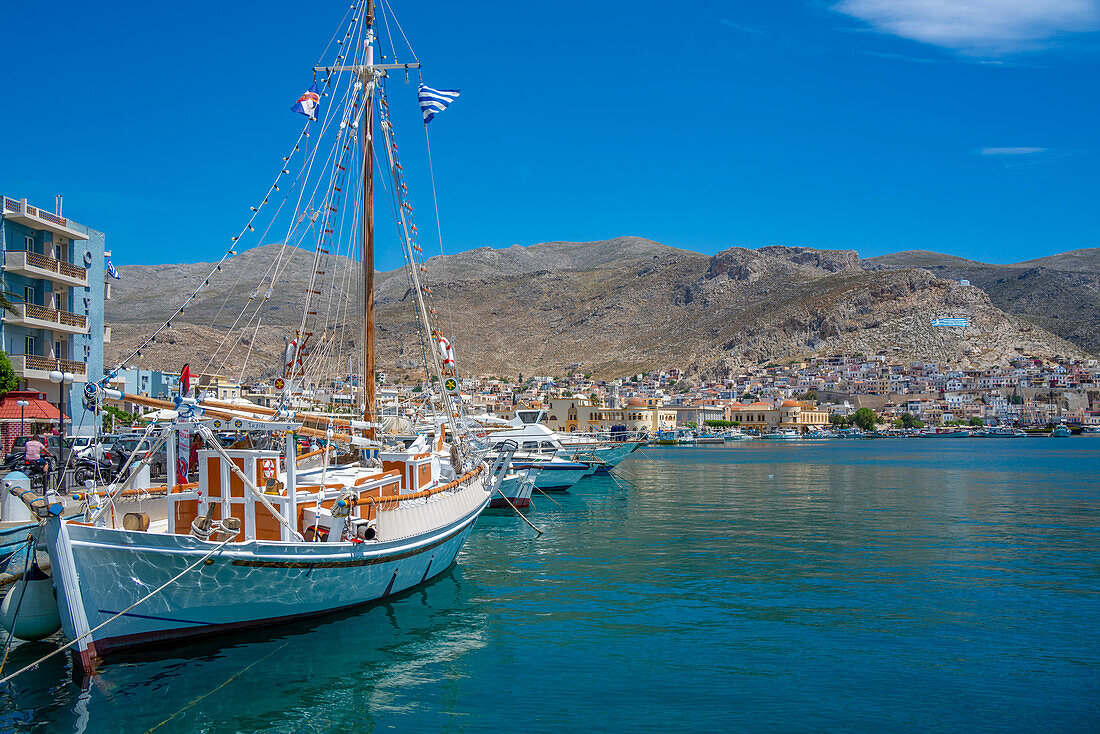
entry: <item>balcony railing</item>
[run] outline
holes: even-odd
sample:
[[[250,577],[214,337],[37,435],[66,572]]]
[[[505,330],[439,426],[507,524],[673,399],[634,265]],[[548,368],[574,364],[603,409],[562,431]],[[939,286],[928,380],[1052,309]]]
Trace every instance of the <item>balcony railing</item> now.
[[[87,271],[83,268],[50,257],[33,251],[25,251],[15,250],[6,252],[4,269],[33,277],[39,277],[53,280],[69,285],[86,286],[88,281]]]
[[[1,212],[4,216],[36,229],[45,229],[70,238],[79,240],[88,239],[87,235],[74,228],[71,222],[65,218],[42,209],[27,204],[25,200],[16,200],[3,195]]]
[[[68,360],[56,359],[34,355],[11,355],[13,366],[18,373],[24,374],[28,371],[48,372],[53,371],[69,372],[75,375],[86,375],[86,365],[82,362]]]
[[[4,319],[10,319],[15,322],[26,322],[32,325],[40,325],[44,322],[50,325],[56,325],[60,330],[65,331],[83,333],[87,332],[87,316],[44,307],[33,304],[14,304],[15,312],[14,317],[5,315]]]
[[[86,280],[88,272],[84,269],[63,261],[60,261],[32,251],[26,251],[27,263],[36,267],[40,268],[78,279]]]
[[[5,196],[3,199],[3,204],[5,212],[11,212],[22,213],[31,216],[35,216],[60,226],[68,226],[68,220],[49,212],[30,205],[24,205],[24,203]]]

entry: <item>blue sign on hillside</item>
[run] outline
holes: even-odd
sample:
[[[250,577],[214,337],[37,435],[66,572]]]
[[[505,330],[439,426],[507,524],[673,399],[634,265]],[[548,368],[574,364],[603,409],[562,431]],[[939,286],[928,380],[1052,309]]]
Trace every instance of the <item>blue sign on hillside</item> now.
[[[946,318],[936,318],[932,319],[932,326],[943,326],[966,327],[970,325],[967,317],[948,317]]]

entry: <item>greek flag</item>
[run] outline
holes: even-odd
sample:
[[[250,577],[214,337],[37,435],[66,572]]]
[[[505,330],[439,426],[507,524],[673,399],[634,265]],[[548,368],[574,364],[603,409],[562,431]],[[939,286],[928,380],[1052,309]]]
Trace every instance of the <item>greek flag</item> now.
[[[106,264],[107,273],[114,279],[121,279],[121,277],[116,269],[113,265],[110,259],[107,259]]]
[[[437,90],[420,83],[418,89],[419,102],[423,115],[425,124],[429,123],[435,115],[441,112],[460,95],[460,90]]]

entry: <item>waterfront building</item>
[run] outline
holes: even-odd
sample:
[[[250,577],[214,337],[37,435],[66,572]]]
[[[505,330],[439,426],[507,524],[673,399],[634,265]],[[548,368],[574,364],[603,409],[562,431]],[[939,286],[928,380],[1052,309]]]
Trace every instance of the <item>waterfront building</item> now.
[[[708,420],[727,420],[727,411],[725,405],[708,405],[695,405],[679,407],[676,409],[677,417],[677,423],[681,425],[692,424],[699,429],[703,428]]]
[[[741,424],[742,428],[754,429],[766,432],[777,430],[795,430],[801,432],[807,432],[820,429],[829,425],[829,412],[819,410],[815,402],[789,399],[782,402],[778,408],[762,401],[746,405],[737,403],[730,407],[731,420]]]
[[[103,344],[111,338],[104,324],[104,301],[110,294],[105,278],[105,234],[61,216],[60,196],[53,212],[28,204],[27,200],[0,195],[0,241],[2,245],[2,287],[15,307],[15,313],[3,313],[0,333],[3,349],[8,353],[22,389],[45,395],[48,401],[63,408],[66,433],[91,434],[93,415],[83,409],[83,390],[86,383],[103,377]],[[52,372],[72,374],[71,384],[50,381]]]
[[[596,431],[606,431],[618,428],[632,433],[645,432],[655,435],[658,430],[675,428],[677,420],[677,409],[663,406],[659,399],[635,396],[626,401],[625,405],[615,408],[596,406],[586,397],[552,398],[544,421],[551,430],[564,433]]]

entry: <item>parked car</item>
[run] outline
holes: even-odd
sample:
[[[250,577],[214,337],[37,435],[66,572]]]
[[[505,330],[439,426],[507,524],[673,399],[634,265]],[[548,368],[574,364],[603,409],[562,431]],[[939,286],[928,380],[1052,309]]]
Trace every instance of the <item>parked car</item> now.
[[[143,455],[149,452],[155,442],[148,439],[144,439],[139,435],[130,434],[119,437],[112,445],[109,454],[113,464],[113,472],[117,475],[133,453],[140,453],[134,460],[133,465],[136,465]],[[150,463],[151,476],[161,476],[166,473],[167,463],[167,452],[166,447],[162,445]]]
[[[25,463],[25,445],[32,436],[19,436],[15,441],[10,452],[3,458],[2,467],[7,470],[22,470]],[[46,442],[49,455],[45,457],[50,464],[51,471],[57,467],[58,458],[61,454],[59,447],[60,441],[58,436],[50,435],[44,437]]]

